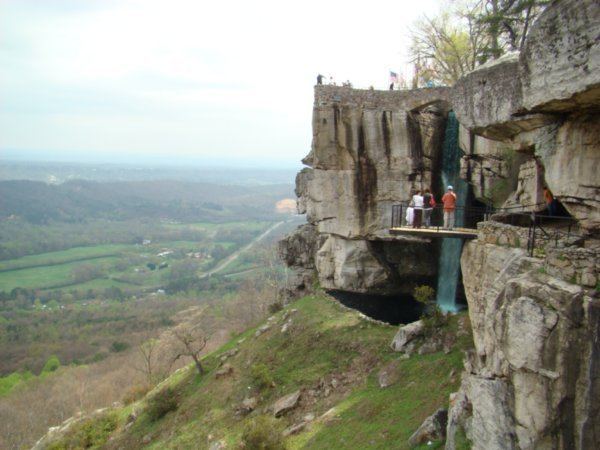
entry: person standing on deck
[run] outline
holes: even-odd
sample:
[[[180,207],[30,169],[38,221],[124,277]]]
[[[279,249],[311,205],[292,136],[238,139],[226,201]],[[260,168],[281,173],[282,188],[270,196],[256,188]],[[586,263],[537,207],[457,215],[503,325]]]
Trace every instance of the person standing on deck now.
[[[444,228],[450,230],[454,228],[455,217],[456,199],[456,195],[453,191],[453,188],[450,184],[447,188],[447,192],[443,195],[442,199],[444,214]]]
[[[433,196],[429,189],[425,189],[423,197],[424,201],[423,220],[427,229],[431,224],[431,219],[432,209],[436,204]]]
[[[420,228],[422,224],[422,216],[423,212],[424,200],[420,190],[417,190],[415,194],[413,195],[412,200],[412,206],[414,207],[414,211],[413,228]]]

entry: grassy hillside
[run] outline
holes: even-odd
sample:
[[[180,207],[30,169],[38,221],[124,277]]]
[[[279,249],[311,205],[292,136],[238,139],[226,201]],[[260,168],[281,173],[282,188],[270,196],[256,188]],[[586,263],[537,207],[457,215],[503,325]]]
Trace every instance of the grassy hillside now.
[[[284,439],[284,447],[292,449],[408,449],[407,440],[425,418],[447,403],[449,393],[457,390],[462,362],[462,351],[471,346],[466,315],[453,316],[444,328],[436,331],[454,342],[448,354],[441,352],[404,358],[390,349],[389,344],[398,328],[365,320],[355,311],[344,308],[327,296],[320,294],[303,298],[279,312],[268,323],[269,329],[256,337],[256,329],[249,330],[204,359],[206,374],[200,377],[192,366],[176,373],[152,391],[145,399],[120,409],[111,410],[73,425],[62,438],[53,442],[49,448],[60,449],[88,447],[116,449],[120,448],[187,449],[207,448],[216,441],[222,441],[229,448],[238,448],[248,427],[267,426],[269,436],[302,421],[306,415],[315,416],[303,430]],[[273,418],[268,408],[278,399],[297,390],[302,393],[297,407],[277,420]],[[379,388],[378,373],[383,366],[393,367],[398,382],[386,388]],[[244,400],[251,397],[258,399],[256,409],[247,415],[235,413]],[[234,348],[238,352],[226,360],[226,366],[221,366],[221,356]],[[231,373],[218,377],[217,372],[224,367],[231,367]],[[282,332],[282,325],[289,322],[287,332]],[[157,415],[157,405],[166,407]],[[128,418],[133,413],[137,418],[132,422]]]

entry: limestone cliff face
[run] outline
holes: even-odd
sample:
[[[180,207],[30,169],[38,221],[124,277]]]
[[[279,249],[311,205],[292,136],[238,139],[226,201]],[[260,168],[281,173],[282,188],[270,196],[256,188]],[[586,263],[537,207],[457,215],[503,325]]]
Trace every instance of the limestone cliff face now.
[[[598,403],[600,396],[600,345],[598,339],[600,328],[600,302],[592,297],[586,287],[549,275],[545,267],[553,263],[539,258],[529,258],[523,249],[487,244],[485,231],[479,239],[466,245],[462,257],[462,265],[475,346],[475,351],[467,356],[461,391],[452,397],[446,449],[453,449],[455,433],[462,426],[475,449],[540,449],[595,448],[600,438],[600,419]],[[553,255],[570,265],[571,256],[567,250]],[[600,257],[598,246],[590,255],[592,264]],[[597,275],[598,267],[592,267],[591,271]]]
[[[426,240],[395,239],[387,235],[392,203],[408,199],[411,188],[435,185],[446,113],[451,107],[460,122],[459,144],[465,154],[461,162],[462,177],[469,181],[474,198],[489,205],[544,210],[543,187],[547,185],[577,221],[578,239],[566,238],[558,242],[542,236],[536,257],[526,255],[527,229],[496,222],[480,222],[478,239],[466,244],[460,261],[476,350],[466,358],[461,389],[451,397],[446,448],[454,450],[457,430],[463,429],[475,449],[592,449],[600,443],[600,301],[598,291],[600,272],[600,72],[600,3],[593,0],[553,1],[534,24],[521,54],[508,55],[463,77],[453,88],[394,92],[357,91],[348,88],[316,87],[313,120],[313,148],[304,162],[309,166],[298,175],[297,184],[300,212],[307,213],[313,243],[299,245],[311,250],[310,259],[294,258],[303,269],[316,272],[322,287],[370,293],[411,291],[415,284],[436,285],[437,246]],[[283,253],[294,254],[299,241],[291,236],[282,245]]]
[[[313,140],[311,152],[303,161],[309,166],[298,174],[296,182],[300,213],[306,213],[308,222],[313,226],[320,241],[314,256],[314,264],[321,287],[357,292],[411,292],[414,286],[425,281],[434,282],[437,263],[430,241],[417,239],[394,239],[386,232],[390,228],[392,205],[410,198],[410,189],[433,186],[438,170],[448,109],[448,88],[441,88],[386,92],[330,86],[316,86],[313,114]],[[281,244],[281,254],[295,253],[294,238],[290,237]],[[301,266],[311,269],[312,262]]]
[[[451,103],[462,126],[461,145],[466,154],[462,163],[463,174],[475,187],[475,195],[485,202],[493,201],[498,206],[508,200],[508,205],[540,203],[543,184],[547,184],[555,195],[583,227],[593,230],[600,228],[600,178],[597,171],[600,166],[600,80],[600,9],[597,2],[590,0],[566,0],[553,3],[538,19],[531,30],[522,53],[510,55],[463,77],[452,90]]]
[[[599,275],[600,245],[597,235],[600,224],[600,114],[600,70],[600,5],[592,0],[573,1],[555,1],[539,18],[532,29],[523,52],[471,73],[459,81],[452,94],[452,105],[461,123],[461,145],[467,154],[462,162],[462,174],[472,182],[476,197],[507,206],[542,203],[541,189],[547,184],[588,235],[576,245],[572,242],[545,243],[535,259],[525,254],[526,229],[492,222],[480,224],[478,239],[465,245],[461,260],[463,279],[476,350],[467,357],[460,391],[452,396],[446,449],[455,449],[456,431],[462,428],[476,449],[596,449],[600,440],[600,303],[597,292]]]

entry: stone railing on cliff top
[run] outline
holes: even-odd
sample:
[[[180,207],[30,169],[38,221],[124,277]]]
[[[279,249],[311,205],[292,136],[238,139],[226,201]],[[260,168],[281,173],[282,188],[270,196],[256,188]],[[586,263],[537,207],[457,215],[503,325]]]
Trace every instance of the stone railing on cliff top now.
[[[443,87],[425,88],[406,90],[385,90],[355,89],[351,87],[327,85],[317,85],[315,88],[315,107],[320,107],[332,104],[337,103],[349,106],[361,107],[365,109],[379,109],[402,110],[408,111],[421,108],[433,103],[441,101],[449,102],[450,92],[450,87]]]

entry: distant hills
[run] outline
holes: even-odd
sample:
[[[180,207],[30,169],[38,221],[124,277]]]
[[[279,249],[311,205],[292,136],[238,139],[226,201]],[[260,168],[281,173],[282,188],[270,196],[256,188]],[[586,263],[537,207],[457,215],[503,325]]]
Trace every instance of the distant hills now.
[[[52,162],[0,159],[0,180],[26,180],[41,181],[53,184],[59,184],[70,180],[81,179],[96,181],[133,181],[156,180],[172,180],[220,184],[249,185],[284,184],[293,183],[298,167],[277,169],[268,168],[215,167],[195,165],[152,165],[147,163],[133,164],[67,162]]]
[[[41,224],[52,222],[79,222],[95,218],[122,220],[141,218],[169,219],[177,221],[209,221],[220,222],[230,220],[261,219],[274,216],[276,202],[284,198],[294,197],[293,184],[245,185],[225,185],[166,180],[103,182],[84,180],[75,180],[55,185],[37,181],[23,180],[0,181],[0,220],[20,218],[32,223]]]

